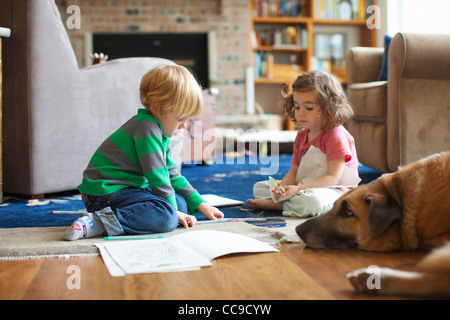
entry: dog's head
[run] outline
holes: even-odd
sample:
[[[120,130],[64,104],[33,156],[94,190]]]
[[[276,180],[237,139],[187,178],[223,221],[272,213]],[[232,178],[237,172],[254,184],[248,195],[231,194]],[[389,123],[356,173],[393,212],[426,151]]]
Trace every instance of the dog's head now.
[[[393,198],[382,185],[380,181],[374,181],[371,184],[360,186],[344,194],[336,201],[332,209],[328,212],[320,216],[311,219],[297,226],[296,231],[298,235],[304,242],[308,246],[315,248],[336,248],[347,249],[356,248],[375,251],[390,251],[400,249],[399,224],[397,223],[401,218],[401,207]]]

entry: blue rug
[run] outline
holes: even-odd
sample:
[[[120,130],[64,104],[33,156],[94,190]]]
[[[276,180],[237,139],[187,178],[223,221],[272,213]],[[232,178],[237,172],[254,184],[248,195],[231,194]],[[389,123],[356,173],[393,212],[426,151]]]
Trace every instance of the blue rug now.
[[[275,170],[271,176],[276,179],[281,179],[289,169],[292,155],[283,154],[278,157],[257,159],[257,157],[247,156],[233,159],[227,158],[220,158],[212,165],[183,165],[182,173],[201,194],[214,194],[243,201],[245,205],[234,207],[225,207],[220,209],[228,218],[267,217],[281,216],[281,212],[252,210],[245,204],[246,200],[253,197],[252,191],[254,183],[268,178],[260,173]],[[5,201],[0,206],[0,228],[70,226],[79,215],[75,214],[60,214],[50,213],[54,211],[74,211],[85,210],[84,205],[78,192],[74,191],[60,194],[49,195],[46,199],[30,202],[26,200],[6,197]],[[360,167],[359,172],[363,185],[379,177],[381,173],[366,167]],[[196,215],[199,221],[205,218],[202,214]]]

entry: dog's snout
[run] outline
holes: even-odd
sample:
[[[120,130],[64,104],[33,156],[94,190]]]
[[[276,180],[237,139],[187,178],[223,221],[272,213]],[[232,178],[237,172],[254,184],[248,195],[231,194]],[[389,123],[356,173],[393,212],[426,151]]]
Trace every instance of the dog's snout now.
[[[298,225],[295,230],[298,236],[304,241],[305,241],[306,235],[309,229],[308,222],[309,221],[307,221]]]
[[[333,248],[348,249],[357,247],[356,239],[353,235],[340,232],[329,228],[329,221],[325,219],[326,216],[323,215],[318,217],[312,218],[298,225],[295,230],[300,239],[309,247],[314,248]]]

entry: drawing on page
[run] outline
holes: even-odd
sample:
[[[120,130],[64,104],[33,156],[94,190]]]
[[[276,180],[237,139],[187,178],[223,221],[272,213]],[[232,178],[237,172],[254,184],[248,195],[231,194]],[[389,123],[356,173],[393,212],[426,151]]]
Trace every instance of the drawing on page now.
[[[176,267],[180,265],[180,259],[179,261],[180,252],[180,248],[166,242],[161,244],[160,246],[149,246],[145,248],[140,248],[130,249],[122,253],[126,261],[131,261],[127,266],[133,268],[142,267],[152,268],[169,267]]]

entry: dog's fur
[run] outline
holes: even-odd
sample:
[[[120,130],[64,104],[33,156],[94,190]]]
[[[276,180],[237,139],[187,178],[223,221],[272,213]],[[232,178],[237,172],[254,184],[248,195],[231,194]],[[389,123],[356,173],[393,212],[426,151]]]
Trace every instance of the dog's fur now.
[[[445,241],[450,241],[450,152],[443,152],[410,164],[393,173],[384,175],[371,183],[357,187],[340,197],[329,212],[309,220],[297,226],[296,232],[306,245],[315,248],[355,248],[373,251],[384,251],[430,249],[444,245]],[[437,260],[443,259],[447,261],[445,270],[447,274],[446,293],[450,295],[450,245],[443,248],[437,256]],[[354,280],[365,276],[366,272],[359,270],[351,280],[354,285],[361,281]],[[394,283],[393,277],[385,275],[388,282],[384,286],[389,287],[388,283]],[[443,283],[437,280],[436,285]]]

